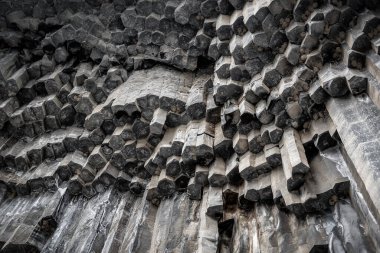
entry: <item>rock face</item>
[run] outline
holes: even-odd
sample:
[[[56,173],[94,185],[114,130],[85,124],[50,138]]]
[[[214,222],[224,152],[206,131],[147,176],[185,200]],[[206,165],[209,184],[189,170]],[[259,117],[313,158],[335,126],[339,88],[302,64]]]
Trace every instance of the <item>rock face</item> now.
[[[377,252],[380,247],[380,16],[376,0],[319,1],[303,0],[127,0],[56,0],[0,1],[0,252],[252,252],[287,252]]]

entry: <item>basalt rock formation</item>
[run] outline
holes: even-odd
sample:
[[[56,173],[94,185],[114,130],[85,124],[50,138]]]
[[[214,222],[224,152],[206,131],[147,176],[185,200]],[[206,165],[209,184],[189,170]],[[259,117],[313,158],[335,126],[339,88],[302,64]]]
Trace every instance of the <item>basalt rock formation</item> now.
[[[242,252],[300,253],[313,252],[378,252],[380,247],[380,12],[377,0],[29,0],[0,0],[0,252]]]

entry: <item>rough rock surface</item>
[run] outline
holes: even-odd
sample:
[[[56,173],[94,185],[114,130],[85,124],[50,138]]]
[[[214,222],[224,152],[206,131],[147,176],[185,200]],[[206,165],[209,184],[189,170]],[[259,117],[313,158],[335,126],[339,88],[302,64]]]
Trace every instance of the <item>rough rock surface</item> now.
[[[111,0],[0,0],[0,252],[269,252],[273,253],[314,252],[377,252],[380,247],[380,11],[375,0]]]

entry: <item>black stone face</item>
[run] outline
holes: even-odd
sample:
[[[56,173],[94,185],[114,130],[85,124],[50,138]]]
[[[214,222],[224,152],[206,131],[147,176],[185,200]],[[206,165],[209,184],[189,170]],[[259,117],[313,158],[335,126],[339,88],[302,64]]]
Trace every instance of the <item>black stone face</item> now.
[[[379,131],[380,109],[380,20],[375,1],[248,0],[134,0],[22,1],[0,1],[0,252],[328,252],[375,252],[379,245],[380,204],[378,204],[380,155]]]

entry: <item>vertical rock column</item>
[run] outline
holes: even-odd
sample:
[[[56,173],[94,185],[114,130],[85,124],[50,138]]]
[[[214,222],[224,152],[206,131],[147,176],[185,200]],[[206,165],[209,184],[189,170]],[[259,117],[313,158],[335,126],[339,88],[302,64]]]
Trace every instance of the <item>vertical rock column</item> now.
[[[364,184],[361,191],[368,193],[369,199],[367,200],[375,214],[377,220],[380,220],[380,200],[377,195],[380,191],[380,144],[379,140],[380,120],[380,112],[368,95],[364,94],[356,97],[351,96],[343,99],[337,98],[331,99],[326,105],[328,111],[335,125],[346,150],[356,169],[353,174],[357,176],[357,180]]]

